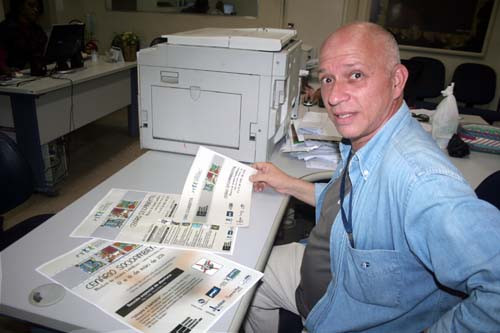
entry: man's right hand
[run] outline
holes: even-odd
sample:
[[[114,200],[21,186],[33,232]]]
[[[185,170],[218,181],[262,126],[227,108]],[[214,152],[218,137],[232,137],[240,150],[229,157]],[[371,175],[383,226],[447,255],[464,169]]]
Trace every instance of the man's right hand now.
[[[271,163],[263,162],[252,164],[252,167],[258,170],[258,172],[250,177],[250,179],[253,183],[254,191],[259,192],[263,191],[266,187],[270,187],[277,191],[284,194],[290,194],[288,188],[291,184],[294,178],[288,175]]]
[[[313,206],[315,206],[314,184],[305,181],[294,177],[291,177],[273,164],[265,162],[257,162],[251,166],[259,171],[250,177],[250,179],[253,183],[254,191],[259,192],[263,191],[265,188],[270,187],[280,193],[291,195],[302,201],[303,201]]]

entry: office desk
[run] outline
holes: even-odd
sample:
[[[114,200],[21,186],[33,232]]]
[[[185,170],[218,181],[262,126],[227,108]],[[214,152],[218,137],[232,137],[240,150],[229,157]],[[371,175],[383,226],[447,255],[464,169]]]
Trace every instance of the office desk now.
[[[46,192],[51,190],[45,176],[45,166],[41,149],[42,145],[121,108],[129,106],[129,135],[138,136],[137,85],[136,63],[108,63],[101,59],[98,63],[86,62],[85,68],[70,74],[56,75],[59,79],[48,77],[42,78],[16,86],[0,86],[0,95],[7,95],[10,99],[13,123],[16,131],[16,138],[19,148],[26,157],[33,171],[37,191]],[[12,124],[0,124],[0,126],[8,126]],[[4,113],[2,119],[7,118]],[[1,110],[2,113],[9,110]]]
[[[464,158],[456,158],[450,157],[444,148],[444,153],[456,167],[460,170],[471,186],[474,190],[479,184],[479,183],[492,173],[500,169],[500,155],[471,151],[470,155]],[[488,124],[484,119],[477,115],[460,114],[460,124],[466,124],[470,123],[477,124]],[[300,175],[300,165],[291,162],[292,159],[282,156],[277,158],[281,165],[290,165],[291,170],[291,174],[295,176]],[[300,104],[299,109],[299,117],[303,117],[304,112],[325,112],[325,108],[320,108],[316,105],[310,107],[306,107]],[[410,110],[418,114],[422,113],[431,116],[434,114],[435,110],[417,109]],[[295,170],[299,173],[294,174]],[[429,123],[423,123],[424,125]],[[296,167],[291,167],[293,165]]]
[[[77,226],[112,187],[171,193],[181,193],[188,172],[193,160],[192,156],[150,151],[140,157],[69,206],[19,241],[2,252],[2,268],[3,276],[2,283],[0,313],[38,323],[56,329],[65,331],[80,327],[102,330],[124,328],[122,324],[95,307],[68,292],[59,303],[45,308],[34,306],[27,300],[31,290],[50,281],[34,271],[36,267],[83,243],[86,239],[69,237],[70,232]],[[263,270],[279,224],[286,205],[285,196],[269,191],[254,194],[252,201],[250,227],[238,229],[236,248],[233,255],[227,257],[250,267]],[[214,330],[221,332],[236,331],[240,325],[252,296],[248,293],[238,305],[230,309],[215,326]]]
[[[488,176],[494,172],[500,170],[500,155],[497,154],[485,153],[475,151],[471,151],[470,155],[464,158],[458,158],[448,157],[451,161],[462,173],[473,189],[476,189],[479,184]]]
[[[34,271],[36,267],[83,243],[87,239],[71,238],[67,235],[85,218],[88,213],[111,188],[124,188],[160,192],[181,193],[193,156],[150,151],[140,157],[118,172],[26,236],[6,249],[2,254],[2,268],[3,276],[1,288],[0,313],[14,317],[38,323],[56,329],[64,331],[82,327],[98,330],[121,329],[123,325],[92,305],[68,292],[60,302],[52,306],[42,308],[31,305],[27,297],[33,289],[50,281]],[[252,200],[250,228],[239,228],[235,252],[229,258],[256,269],[263,270],[288,201],[287,197],[269,190],[261,193],[254,193]],[[452,159],[474,188],[487,175],[500,168],[500,156],[473,151],[469,159]],[[271,160],[288,173],[297,177],[307,177],[312,180],[328,178],[332,171],[321,172],[316,176],[320,170],[305,169],[304,162],[276,152]],[[230,309],[216,324],[212,329],[219,332],[237,331],[243,319],[252,296],[248,293],[236,306]]]

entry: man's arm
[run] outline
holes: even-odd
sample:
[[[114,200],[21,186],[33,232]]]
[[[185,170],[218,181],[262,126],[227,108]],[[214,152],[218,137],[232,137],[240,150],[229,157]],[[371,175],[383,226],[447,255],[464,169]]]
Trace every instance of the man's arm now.
[[[252,166],[259,171],[250,177],[250,181],[253,182],[254,189],[257,193],[263,191],[266,187],[270,187],[277,191],[277,192],[293,196],[302,201],[313,206],[316,205],[314,184],[288,175],[271,163],[262,162],[260,163],[256,163]]]
[[[428,332],[464,332],[497,331],[500,326],[500,248],[500,211],[493,206],[476,198],[472,189],[464,182],[452,176],[440,175],[427,175],[419,179],[413,190],[407,205],[407,214],[405,220],[405,230],[410,247],[426,267],[431,270],[439,283],[452,289],[460,291],[469,295],[447,312],[429,328]]]

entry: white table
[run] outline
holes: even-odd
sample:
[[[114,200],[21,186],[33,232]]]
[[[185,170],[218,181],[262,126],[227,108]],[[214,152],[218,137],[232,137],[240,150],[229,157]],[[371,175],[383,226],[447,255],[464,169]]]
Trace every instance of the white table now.
[[[445,148],[444,151],[445,154],[456,167],[460,170],[471,186],[474,190],[478,186],[481,181],[494,172],[500,169],[500,155],[471,151],[469,156],[462,158],[456,158],[450,157]],[[480,124],[487,125],[488,123],[481,117],[476,115],[460,114],[459,117],[461,124]],[[300,175],[300,171],[297,173],[294,172],[300,170],[300,165],[293,163],[291,158],[282,157],[278,157],[282,165],[289,165],[291,169],[289,173],[296,176]],[[302,116],[306,112],[326,112],[326,109],[320,108],[316,105],[311,107],[307,107],[300,105],[299,110],[299,115]],[[435,110],[417,109],[413,109],[409,111],[419,114],[424,114],[431,116],[434,114]],[[427,123],[422,123],[423,126],[428,125],[427,129],[430,133],[431,125]]]
[[[479,184],[488,176],[494,172],[500,170],[500,155],[495,154],[472,151],[469,156],[462,158],[458,158],[448,157],[451,161],[462,173],[473,189],[476,189]]]
[[[150,151],[140,157],[82,197],[26,236],[6,249],[1,255],[3,276],[1,286],[0,313],[10,316],[34,322],[59,330],[66,331],[82,327],[97,330],[109,330],[125,328],[122,324],[87,302],[67,292],[62,301],[49,307],[38,307],[29,303],[28,296],[33,289],[50,281],[34,271],[36,267],[83,243],[85,239],[67,237],[71,232],[106,193],[113,187],[159,192],[180,193],[189,168],[193,160],[192,156]],[[261,193],[255,193],[252,199],[250,228],[240,228],[233,256],[227,257],[245,265],[259,270],[263,270],[274,241],[275,236],[288,202],[288,198],[272,191],[265,191]],[[474,188],[485,177],[494,171],[500,169],[500,156],[486,153],[472,152],[471,157],[464,159],[451,159],[462,172]],[[303,162],[275,152],[271,160],[288,173],[297,177],[306,177],[311,180],[315,180],[329,178],[332,172],[306,169]],[[248,293],[237,305],[229,310],[213,327],[214,331],[223,332],[237,332],[252,298]]]
[[[37,190],[41,192],[49,192],[53,190],[46,180],[45,173],[45,167],[41,146],[76,129],[119,109],[129,106],[129,135],[138,136],[137,85],[136,62],[120,63],[107,63],[102,57],[97,63],[85,62],[85,68],[80,69],[73,73],[63,75],[57,74],[52,77],[45,77],[16,86],[0,86],[0,95],[5,95],[9,97],[11,110],[4,105],[0,111],[0,126],[8,127],[14,125],[16,133],[16,140],[21,151],[28,160],[33,172]]]
[[[51,281],[34,271],[36,267],[83,243],[85,239],[69,237],[70,232],[85,218],[88,213],[112,187],[171,193],[181,193],[183,185],[194,157],[184,155],[150,151],[137,159],[23,238],[6,249],[2,254],[2,266],[3,275],[1,291],[0,313],[38,323],[48,327],[64,331],[82,327],[98,330],[106,330],[124,328],[122,324],[87,302],[68,292],[59,303],[46,307],[38,307],[30,304],[28,297],[33,289]],[[269,191],[254,194],[252,201],[250,228],[239,228],[235,252],[229,258],[250,267],[263,270],[286,204],[285,196]],[[245,314],[252,295],[247,295],[238,305],[232,308],[216,323],[214,330],[221,332],[237,331]]]

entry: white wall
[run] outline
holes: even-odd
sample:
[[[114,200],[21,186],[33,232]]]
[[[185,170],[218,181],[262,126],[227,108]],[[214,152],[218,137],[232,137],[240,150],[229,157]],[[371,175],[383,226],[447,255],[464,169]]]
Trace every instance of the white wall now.
[[[234,4],[237,14],[240,15],[256,16],[257,15],[252,13],[258,13],[258,8],[260,4],[261,6],[262,0],[230,0],[224,2]],[[209,1],[211,8],[210,6],[211,9],[215,7],[215,2],[216,4],[217,0],[211,0],[213,1]]]
[[[46,14],[50,16],[51,23],[61,23],[59,24],[67,23],[72,20],[76,19],[84,21],[84,1],[66,0],[44,0]],[[103,7],[105,2],[102,2]]]
[[[316,55],[322,43],[329,34],[341,26],[343,13],[344,3],[350,0],[316,0],[312,1],[306,0],[286,0],[285,17],[284,24],[293,23],[296,30],[297,28],[299,38],[306,44],[312,46],[315,50],[314,55]]]

